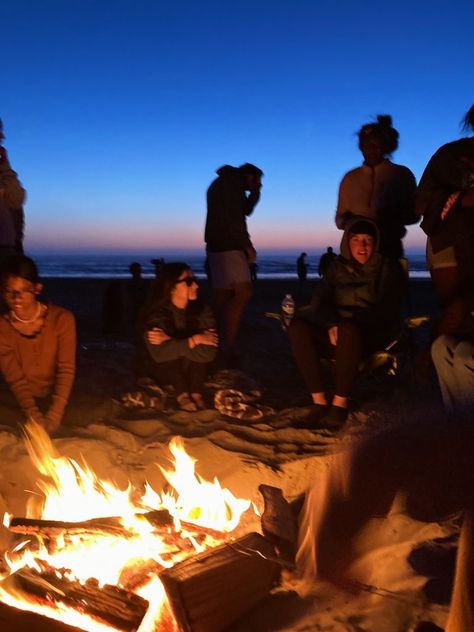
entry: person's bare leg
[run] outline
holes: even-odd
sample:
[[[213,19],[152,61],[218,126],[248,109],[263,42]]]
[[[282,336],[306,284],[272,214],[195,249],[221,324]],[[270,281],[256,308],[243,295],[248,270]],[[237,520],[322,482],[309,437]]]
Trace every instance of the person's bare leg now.
[[[243,314],[245,308],[252,295],[252,288],[251,283],[243,282],[245,283],[235,283],[233,287],[233,292],[231,297],[226,302],[223,311],[223,335],[222,346],[224,350],[232,350],[234,346]]]

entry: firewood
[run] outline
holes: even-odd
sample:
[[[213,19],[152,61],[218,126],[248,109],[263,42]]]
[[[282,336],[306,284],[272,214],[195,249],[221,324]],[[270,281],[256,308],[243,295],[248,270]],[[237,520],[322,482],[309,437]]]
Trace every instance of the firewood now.
[[[47,571],[39,572],[25,567],[9,577],[8,582],[15,582],[15,588],[22,592],[27,596],[34,597],[45,605],[54,606],[58,604],[63,604],[89,616],[98,621],[112,626],[122,632],[134,632],[138,629],[148,609],[148,602],[139,596],[115,586],[107,585],[99,587],[97,580],[88,580],[85,584],[58,577],[55,571]]]
[[[118,583],[124,590],[136,592],[136,590],[147,583],[152,576],[157,574],[165,568],[165,567],[152,559],[142,560],[144,559],[132,559],[128,563],[121,571]]]
[[[288,567],[294,567],[294,561],[296,549],[297,531],[297,526],[295,518],[290,505],[283,496],[281,489],[263,484],[258,487],[264,499],[264,511],[261,518],[262,531],[267,538],[276,545],[283,563],[284,561]]]
[[[168,569],[164,570],[160,575],[177,622],[184,632],[220,632],[227,627],[247,610],[268,594],[279,578],[281,568],[275,557],[274,546],[258,533],[251,533],[235,541],[190,557]]]
[[[118,535],[122,537],[130,537],[129,531],[123,526],[121,518],[117,517],[107,517],[95,518],[84,521],[76,522],[22,518],[14,517],[11,521],[8,529],[14,533],[26,535],[38,534],[47,537],[57,537],[66,533],[78,535],[91,536],[99,534],[107,534]],[[167,510],[160,510],[136,515],[139,519],[147,520],[154,526],[155,530],[166,531],[173,527],[173,519]]]

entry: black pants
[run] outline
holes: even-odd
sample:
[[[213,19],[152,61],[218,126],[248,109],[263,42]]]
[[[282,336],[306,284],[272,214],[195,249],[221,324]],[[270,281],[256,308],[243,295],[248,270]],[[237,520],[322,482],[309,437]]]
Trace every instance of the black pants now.
[[[210,363],[194,362],[186,358],[180,358],[176,360],[154,364],[151,377],[160,385],[169,385],[173,386],[177,396],[183,392],[194,393],[202,393],[204,383],[209,372]]]
[[[342,397],[348,397],[361,360],[374,352],[383,348],[387,341],[387,337],[381,333],[348,320],[338,323],[338,338],[336,347],[330,344],[327,327],[313,324],[301,319],[294,319],[288,331],[289,338],[296,364],[308,388],[311,393],[323,392],[324,388],[322,376],[321,359],[335,359],[335,394]]]

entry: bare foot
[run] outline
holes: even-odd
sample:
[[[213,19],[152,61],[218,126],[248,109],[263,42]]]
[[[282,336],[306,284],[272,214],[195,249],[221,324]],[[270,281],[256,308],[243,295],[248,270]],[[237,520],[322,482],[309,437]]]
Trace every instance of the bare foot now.
[[[206,406],[203,399],[201,394],[199,393],[191,393],[191,397],[196,406],[198,410],[202,410],[206,409]]]
[[[189,412],[195,412],[198,410],[195,403],[187,392],[184,392],[177,396],[177,402],[179,407],[182,411]]]

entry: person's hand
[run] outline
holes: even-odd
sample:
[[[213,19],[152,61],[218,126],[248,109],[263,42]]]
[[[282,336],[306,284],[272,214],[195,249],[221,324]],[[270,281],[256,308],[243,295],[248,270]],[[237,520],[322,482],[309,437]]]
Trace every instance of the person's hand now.
[[[248,263],[251,264],[255,263],[257,258],[257,253],[254,247],[252,245],[248,247],[247,247],[245,253],[246,251],[246,255]]]
[[[166,334],[162,329],[157,328],[153,328],[147,332],[147,339],[149,343],[155,345],[159,345],[171,339],[171,337]]]
[[[331,345],[335,346],[337,345],[338,333],[338,328],[337,326],[333,326],[329,328],[328,329],[328,334]]]
[[[195,345],[199,345],[199,344],[218,347],[218,337],[217,332],[213,329],[209,329],[201,332],[197,334],[195,334],[191,337]]]
[[[47,414],[44,419],[44,423],[42,424],[48,434],[51,435],[57,431],[61,424],[60,420],[56,419],[51,419]]]

